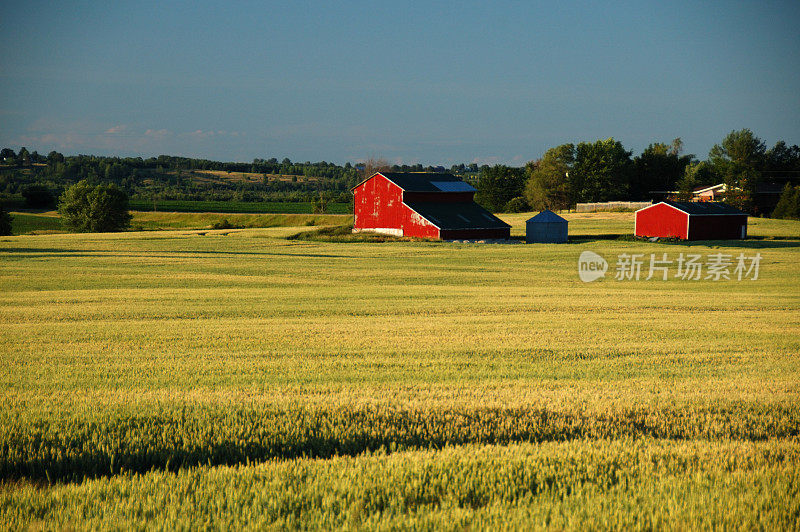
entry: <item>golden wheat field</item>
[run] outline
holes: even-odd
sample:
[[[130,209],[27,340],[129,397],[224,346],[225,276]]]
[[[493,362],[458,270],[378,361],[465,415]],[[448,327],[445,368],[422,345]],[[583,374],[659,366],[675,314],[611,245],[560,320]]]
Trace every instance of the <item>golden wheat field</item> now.
[[[616,237],[633,231],[631,213],[569,214],[571,243],[562,245],[423,242],[330,242],[284,238],[308,227],[283,227],[200,231],[188,229],[107,234],[59,234],[0,237],[0,369],[4,406],[0,415],[0,528],[156,528],[580,529],[727,528],[798,529],[800,525],[800,222],[752,219],[747,241],[683,243],[638,241]],[[730,257],[729,278],[689,280],[674,276],[646,278],[650,255],[677,260],[681,254]],[[609,260],[606,278],[586,284],[578,278],[578,256],[588,249]],[[617,257],[634,254],[644,261],[641,279],[615,279]],[[757,279],[750,270],[739,281],[734,267],[738,256],[760,259]],[[508,215],[515,236],[523,235],[525,215]]]

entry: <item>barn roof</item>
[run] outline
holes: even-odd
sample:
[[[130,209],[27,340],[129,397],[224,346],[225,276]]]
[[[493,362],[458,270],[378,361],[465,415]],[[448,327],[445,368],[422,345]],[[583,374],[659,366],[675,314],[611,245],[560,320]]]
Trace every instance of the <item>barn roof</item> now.
[[[473,229],[506,228],[510,226],[474,202],[446,203],[424,202],[408,202],[407,206],[441,229]]]
[[[356,188],[376,175],[380,174],[393,183],[405,191],[416,192],[475,192],[475,189],[467,183],[449,173],[400,172],[379,172],[374,174],[354,187]]]
[[[568,221],[549,210],[545,210],[529,219],[528,219],[526,223],[568,223]]]
[[[682,211],[690,215],[746,215],[747,213],[725,203],[717,202],[678,202],[664,199],[663,203]]]

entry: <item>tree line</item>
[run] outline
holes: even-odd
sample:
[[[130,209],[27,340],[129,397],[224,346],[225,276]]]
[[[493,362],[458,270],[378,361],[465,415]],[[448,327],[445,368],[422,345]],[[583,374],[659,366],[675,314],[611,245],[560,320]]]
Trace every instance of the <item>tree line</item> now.
[[[688,200],[696,187],[725,183],[727,187],[726,201],[756,215],[795,216],[800,196],[796,191],[800,180],[800,148],[779,141],[771,149],[748,128],[730,133],[711,149],[705,161],[684,152],[680,137],[669,143],[652,143],[636,157],[615,139],[565,144],[548,149],[541,158],[520,167],[500,165],[457,164],[452,166],[390,165],[385,160],[370,158],[364,163],[339,165],[325,161],[297,163],[287,158],[254,159],[252,163],[226,162],[163,155],[144,159],[82,155],[66,156],[53,150],[45,156],[22,148],[17,152],[9,148],[0,149],[0,203],[11,207],[54,208],[58,198],[72,185],[84,180],[88,185],[113,184],[134,201],[171,200],[302,202],[352,202],[351,188],[377,170],[451,172],[474,184],[478,190],[476,200],[493,212],[517,212],[546,209],[568,209],[580,202],[592,202],[658,199],[668,193]],[[261,180],[205,179],[198,172],[208,170],[223,172],[247,172],[261,176]],[[779,202],[777,193],[783,188],[784,193]],[[765,187],[774,193],[763,194]],[[274,176],[294,176],[289,179]]]
[[[363,163],[338,165],[330,162],[294,162],[287,158],[254,159],[252,163],[226,162],[163,155],[144,159],[139,157],[110,157],[86,155],[67,156],[55,151],[42,155],[23,147],[17,152],[10,148],[0,149],[0,204],[17,207],[40,208],[54,208],[58,197],[70,186],[82,180],[92,184],[113,183],[126,192],[131,200],[145,201],[160,200],[261,202],[319,202],[322,196],[326,202],[347,203],[353,201],[349,190],[363,179],[368,165]],[[446,172],[443,166],[403,165],[387,165],[383,169],[401,172]],[[204,171],[257,174],[261,179],[208,179]],[[481,168],[473,163],[454,165],[449,169],[463,175],[478,175]]]
[[[694,190],[700,187],[724,183],[727,189],[725,201],[753,214],[768,215],[774,211],[781,187],[791,191],[800,181],[800,149],[797,145],[789,146],[782,140],[769,149],[749,128],[730,133],[710,150],[708,159],[700,161],[693,155],[683,153],[683,143],[679,137],[670,143],[652,143],[636,158],[614,138],[592,142],[568,143],[547,150],[542,157],[520,168],[499,165],[483,171],[478,182],[476,199],[492,211],[562,210],[581,202],[640,201],[672,196],[687,200],[691,198]]]
[[[341,166],[323,161],[316,163],[294,163],[288,159],[255,160],[251,163],[222,162],[163,155],[146,159],[83,155],[65,156],[55,151],[43,156],[23,148],[17,153],[5,147],[0,154],[0,202],[13,205],[31,207],[53,207],[57,198],[70,186],[82,180],[93,184],[113,183],[126,192],[131,199],[142,200],[162,199],[177,200],[309,202],[318,197],[321,190],[330,194],[333,201],[349,202],[349,187],[358,181],[358,170],[349,164]],[[200,172],[209,170],[227,173],[239,172],[260,174],[260,180],[209,180]],[[292,176],[290,179],[279,179],[276,175]]]

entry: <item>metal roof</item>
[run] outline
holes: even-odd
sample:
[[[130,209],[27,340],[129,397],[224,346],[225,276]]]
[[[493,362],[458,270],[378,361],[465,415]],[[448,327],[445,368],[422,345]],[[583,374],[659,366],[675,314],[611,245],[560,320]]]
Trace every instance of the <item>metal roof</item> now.
[[[747,213],[725,203],[717,202],[678,202],[664,199],[663,203],[682,211],[690,215],[747,215]]]
[[[377,175],[382,175],[405,191],[420,192],[441,192],[445,190],[439,187],[446,186],[444,183],[463,183],[462,180],[448,173],[414,172],[377,172],[356,185],[350,190],[354,190]]]
[[[477,190],[469,184],[463,181],[431,181],[431,184],[440,190],[446,192],[476,192]]]
[[[421,173],[395,172],[379,172],[382,175],[405,191],[424,192],[439,192],[443,190],[436,186],[434,182],[439,184],[447,182],[463,182],[451,174],[443,173]]]
[[[509,228],[510,226],[474,202],[443,203],[433,202],[408,202],[407,206],[441,229],[474,229]]]
[[[529,219],[528,219],[526,223],[563,223],[567,225],[568,221],[549,210],[545,210]]]

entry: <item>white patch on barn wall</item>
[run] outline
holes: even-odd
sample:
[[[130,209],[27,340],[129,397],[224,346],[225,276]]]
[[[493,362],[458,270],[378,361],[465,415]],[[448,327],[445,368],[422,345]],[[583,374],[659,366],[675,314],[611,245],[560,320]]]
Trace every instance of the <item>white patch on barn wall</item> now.
[[[373,232],[382,234],[386,234],[396,236],[403,236],[403,230],[395,228],[365,228],[361,229],[354,229],[353,232]]]
[[[412,210],[410,218],[412,222],[422,225],[430,225],[429,221],[416,212]]]

